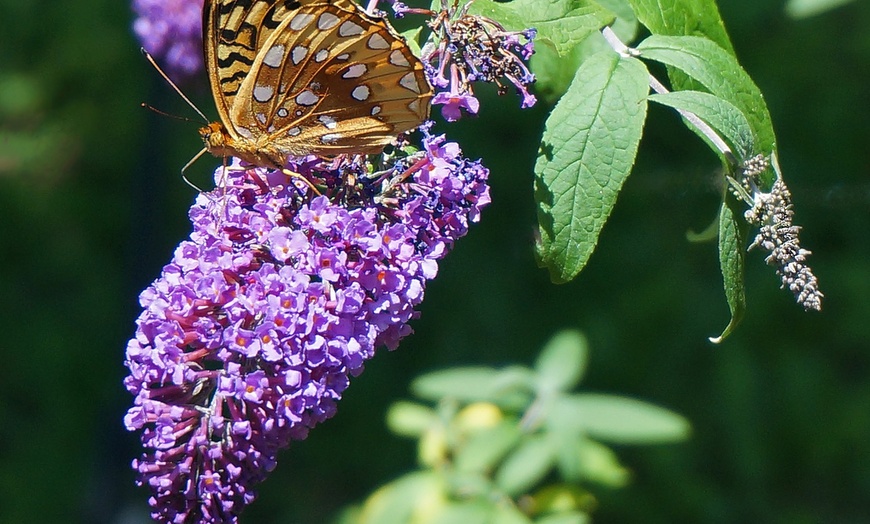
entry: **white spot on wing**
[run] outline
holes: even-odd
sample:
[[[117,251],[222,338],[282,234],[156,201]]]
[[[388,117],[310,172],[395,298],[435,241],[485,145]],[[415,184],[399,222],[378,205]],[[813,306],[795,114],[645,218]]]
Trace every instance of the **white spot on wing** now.
[[[266,121],[266,117],[264,113],[258,113],[256,114],[256,118],[261,124],[265,125]]]
[[[351,96],[358,101],[365,101],[370,95],[370,90],[368,86],[364,85],[359,85],[351,91]]]
[[[341,134],[337,133],[331,133],[321,136],[320,141],[325,144],[333,144],[341,138]]]
[[[266,53],[263,60],[263,64],[269,67],[276,68],[280,66],[283,60],[285,50],[285,46],[278,44],[271,47]]]
[[[372,107],[371,111],[371,115],[374,116],[380,113],[382,109],[381,106],[377,105],[376,105]]]
[[[361,26],[349,20],[342,23],[339,29],[339,35],[343,37],[356,36],[361,34],[365,31]]]
[[[301,13],[294,16],[289,25],[292,30],[298,31],[304,28],[309,25],[314,18],[314,14],[305,13]]]
[[[369,49],[376,50],[388,49],[391,45],[380,34],[374,33],[368,40],[367,45]]]
[[[289,111],[284,107],[280,107],[277,112],[277,116],[281,118],[285,118],[289,115]]]
[[[367,66],[361,63],[357,63],[350,66],[341,77],[345,79],[353,78],[357,78],[361,76],[367,72]]]
[[[297,126],[291,128],[287,131],[287,135],[293,137],[298,136],[301,132],[301,128]]]
[[[336,56],[335,59],[338,60],[343,61],[347,60],[350,56],[350,54],[348,53],[343,53],[341,54]]]
[[[419,94],[420,92],[420,88],[414,73],[413,72],[409,72],[400,79],[399,84],[403,87],[409,90]]]
[[[294,65],[298,65],[306,57],[308,52],[308,48],[303,46],[297,46],[292,49],[291,56]]]
[[[321,63],[327,59],[329,55],[329,51],[326,49],[321,49],[315,54],[314,58],[315,62]]]
[[[397,50],[392,51],[389,58],[390,63],[397,66],[402,67],[407,67],[411,65],[406,58],[402,53],[401,50],[395,49]]]
[[[318,19],[317,26],[319,30],[325,31],[330,29],[336,26],[340,20],[339,17],[331,13],[325,12],[327,13],[322,13]]]
[[[317,103],[320,98],[310,90],[305,90],[296,96],[295,100],[297,104],[305,106],[311,106]]]
[[[326,128],[331,130],[337,128],[337,121],[332,117],[328,115],[321,115],[318,119]]]
[[[408,106],[409,110],[410,110],[415,113],[419,110],[419,99],[415,99],[409,103]]]
[[[256,101],[261,102],[268,102],[272,97],[274,93],[273,87],[265,85],[258,85],[254,87],[253,93],[253,97]]]

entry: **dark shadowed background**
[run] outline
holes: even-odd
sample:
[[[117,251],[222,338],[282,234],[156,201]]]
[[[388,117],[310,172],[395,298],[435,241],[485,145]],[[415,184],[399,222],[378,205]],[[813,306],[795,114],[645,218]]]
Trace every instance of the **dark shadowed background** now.
[[[414,443],[391,436],[382,423],[389,402],[407,396],[409,380],[424,372],[451,365],[529,363],[549,336],[562,327],[580,328],[589,336],[593,356],[585,389],[636,396],[680,412],[692,421],[695,433],[687,444],[616,449],[635,477],[629,488],[612,492],[592,487],[602,500],[594,520],[599,523],[870,522],[870,124],[870,3],[861,1],[801,22],[785,17],[781,0],[730,0],[720,5],[740,60],[766,96],[778,135],[780,160],[796,204],[796,218],[826,297],[822,314],[802,313],[757,252],[748,256],[748,316],[735,335],[717,348],[706,341],[728,322],[714,244],[687,244],[685,231],[704,229],[715,216],[719,197],[715,174],[717,159],[669,112],[653,104],[637,163],[589,265],[574,283],[557,287],[535,266],[532,250],[535,217],[531,186],[537,143],[549,106],[520,111],[518,97],[484,97],[480,117],[440,128],[491,169],[493,203],[443,264],[438,278],[430,283],[415,333],[395,352],[382,351],[348,390],[336,416],[286,451],[242,523],[318,523],[414,465]],[[194,116],[143,59],[130,29],[132,17],[128,3],[93,0],[62,2],[0,0],[0,282],[0,523],[147,522],[147,490],[135,488],[130,462],[139,452],[138,436],[124,432],[121,418],[132,399],[122,387],[124,349],[138,311],[137,293],[155,278],[189,228],[185,212],[195,196],[177,172],[201,147],[194,124],[164,118],[138,107],[144,101],[174,114]],[[215,116],[203,75],[183,87],[210,116]],[[190,176],[203,185],[219,161],[210,157],[197,163]]]

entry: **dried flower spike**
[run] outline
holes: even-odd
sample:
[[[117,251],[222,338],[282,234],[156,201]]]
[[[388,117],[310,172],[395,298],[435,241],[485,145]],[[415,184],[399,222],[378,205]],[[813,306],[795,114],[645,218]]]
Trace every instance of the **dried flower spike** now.
[[[757,247],[771,253],[764,259],[768,264],[774,267],[782,282],[782,288],[788,288],[794,295],[797,303],[807,310],[821,310],[821,300],[824,296],[818,288],[818,281],[806,261],[811,252],[800,247],[799,238],[800,227],[793,224],[793,207],[790,193],[781,176],[775,157],[773,163],[777,178],[769,192],[764,192],[759,189],[757,183],[759,175],[767,169],[769,163],[767,159],[760,155],[746,161],[743,167],[742,189],[747,192],[752,201],[752,207],[743,214],[749,223],[759,227],[759,231],[749,249]]]
[[[536,34],[534,29],[519,31],[507,31],[500,23],[485,17],[468,14],[469,1],[459,9],[457,1],[450,5],[448,0],[442,0],[441,11],[411,8],[400,2],[394,4],[393,8],[398,17],[408,14],[426,14],[432,18],[428,25],[434,31],[429,41],[423,48],[421,58],[427,68],[427,77],[438,92],[432,100],[432,104],[442,104],[442,114],[447,121],[459,120],[464,112],[475,115],[479,109],[479,101],[474,95],[472,84],[476,82],[488,82],[496,84],[501,95],[508,90],[505,81],[513,85],[522,96],[522,108],[533,106],[537,99],[527,89],[536,79],[524,63],[534,52],[533,40]]]

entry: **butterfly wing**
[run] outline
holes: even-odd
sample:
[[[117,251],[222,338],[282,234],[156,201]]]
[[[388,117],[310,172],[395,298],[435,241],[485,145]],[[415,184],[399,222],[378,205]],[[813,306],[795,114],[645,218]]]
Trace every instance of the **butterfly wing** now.
[[[205,0],[203,8],[203,37],[205,61],[214,100],[221,120],[227,130],[235,137],[237,133],[230,116],[230,110],[244,80],[249,74],[258,52],[289,12],[299,7],[299,1],[290,0]]]
[[[223,96],[228,104],[228,118],[239,135],[260,140],[286,154],[301,155],[311,153],[325,155],[378,152],[397,135],[418,126],[427,117],[432,90],[425,77],[422,64],[411,52],[405,41],[390,28],[384,20],[369,16],[347,0],[328,2],[316,0],[292,10],[285,6],[266,13],[261,19],[273,23],[283,14],[283,18],[265,38],[262,29],[258,34],[261,43],[245,75],[222,75],[226,80],[221,86],[232,86],[232,96]],[[237,34],[245,32],[240,24]]]

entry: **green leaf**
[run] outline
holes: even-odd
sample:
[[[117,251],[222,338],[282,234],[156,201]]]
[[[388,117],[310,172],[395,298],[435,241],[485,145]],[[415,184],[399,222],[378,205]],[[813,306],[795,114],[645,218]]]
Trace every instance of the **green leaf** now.
[[[711,41],[701,37],[681,36],[675,37],[654,35],[643,41],[637,48],[644,58],[655,60],[681,70],[712,94],[736,106],[747,119],[757,141],[755,145],[757,150],[752,153],[770,152],[774,149],[775,138],[769,114],[761,92],[738,62],[735,57]]]
[[[534,514],[551,516],[562,515],[584,515],[589,511],[594,510],[598,505],[594,495],[585,489],[577,482],[561,482],[559,483],[550,483],[531,494],[534,504],[533,508]],[[535,521],[544,522],[546,518]]]
[[[563,513],[548,515],[536,520],[535,524],[587,524],[591,522],[591,519],[589,515],[581,512],[572,511]]]
[[[790,0],[785,7],[786,14],[792,18],[799,19],[815,16],[841,6],[852,2],[854,0]]]
[[[515,505],[506,501],[499,501],[493,509],[493,519],[487,524],[532,524],[532,521]]]
[[[556,103],[568,88],[577,69],[585,56],[581,46],[576,46],[567,56],[560,56],[555,50],[548,46],[538,46],[529,61],[529,66],[535,77],[534,92],[535,96],[551,105]]]
[[[537,30],[536,42],[541,42],[550,46],[561,56],[565,56],[579,43],[614,20],[614,15],[601,7],[597,3],[587,0],[515,0],[511,2],[495,2],[491,0],[475,0],[469,9],[470,13],[488,17],[500,22],[506,29],[516,31],[532,28]]]
[[[527,438],[502,464],[495,476],[495,482],[503,491],[512,496],[518,495],[526,492],[548,474],[554,464],[556,451],[552,442],[544,435],[532,435]]]
[[[491,471],[495,466],[517,443],[523,435],[516,423],[512,421],[503,423],[487,430],[476,432],[462,445],[454,453],[454,462],[457,470],[465,472],[478,472],[482,473]]]
[[[748,120],[738,108],[729,102],[709,93],[694,91],[677,91],[671,93],[651,95],[649,100],[677,109],[693,113],[715,130],[728,144],[737,157],[743,159],[751,157],[754,150],[754,138]]]
[[[690,424],[684,417],[669,410],[638,400],[610,395],[600,394],[578,394],[555,399],[548,417],[548,426],[564,431],[572,428],[594,438],[611,442],[627,444],[643,444],[681,441],[687,438],[690,432]]]
[[[693,35],[706,37],[733,54],[733,48],[727,34],[715,0],[670,0],[664,3],[659,0],[629,0],[638,19],[652,34],[679,36]]]
[[[414,55],[418,57],[421,56],[421,48],[419,42],[419,38],[422,30],[422,26],[417,26],[409,29],[401,33],[401,35],[404,39],[411,49]]]
[[[535,365],[541,384],[549,390],[568,391],[575,387],[580,381],[586,369],[588,348],[586,338],[577,330],[564,330],[552,337],[542,351]]]
[[[530,520],[521,513],[514,505],[501,503],[494,499],[490,500],[480,497],[472,500],[452,503],[447,506],[434,518],[428,521],[431,524],[531,524]]]
[[[517,366],[500,370],[484,367],[460,367],[429,373],[419,377],[412,382],[411,388],[415,395],[421,398],[434,401],[445,399],[452,399],[464,402],[489,401],[501,406],[525,405],[533,390],[534,376],[529,369]]]
[[[599,5],[616,15],[616,18],[610,26],[622,42],[631,42],[636,38],[639,27],[639,22],[630,4],[625,0],[595,0]]]
[[[581,432],[577,431],[556,430],[549,433],[553,439],[557,442],[557,452],[556,454],[557,466],[562,477],[565,481],[576,484],[583,480],[583,469],[578,459],[580,442],[584,439]]]
[[[535,170],[535,189],[541,238],[537,249],[541,264],[549,268],[551,279],[559,284],[570,281],[582,270],[596,245],[599,234],[612,210],[619,192],[633,165],[645,118],[648,74],[644,65],[638,60],[621,58],[611,51],[591,55],[579,68],[568,90],[556,106],[547,121]]]
[[[735,210],[728,206],[733,203],[733,199],[727,197],[720,210],[719,227],[719,253],[720,267],[723,278],[724,289],[731,316],[729,323],[718,337],[711,337],[710,341],[716,344],[720,343],[732,333],[744,316],[746,308],[744,273],[745,255],[744,247],[745,243],[745,225],[737,219],[739,212],[735,215]]]
[[[401,436],[416,438],[420,436],[434,424],[439,421],[437,413],[431,408],[414,403],[405,401],[399,401],[392,404],[389,409],[387,415],[387,425],[392,432]]]
[[[444,504],[443,484],[436,474],[432,472],[419,472],[406,475],[376,490],[364,503],[358,524],[406,524],[413,521],[415,516],[424,511],[428,513],[437,513]]]
[[[630,479],[630,472],[622,466],[613,450],[599,443],[589,439],[583,439],[578,442],[577,453],[577,458],[584,479],[612,488],[618,488],[626,486]]]

